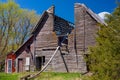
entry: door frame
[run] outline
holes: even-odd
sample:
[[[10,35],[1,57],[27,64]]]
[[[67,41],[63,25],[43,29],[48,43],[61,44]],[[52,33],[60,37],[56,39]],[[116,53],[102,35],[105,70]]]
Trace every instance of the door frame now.
[[[7,73],[12,73],[12,59],[7,59]],[[9,62],[10,60],[11,66],[11,72],[8,71],[8,69],[9,65],[8,67]]]
[[[23,71],[23,67],[24,69],[23,62],[23,58],[18,58],[17,61],[18,65],[17,63],[17,72],[20,72],[19,67],[20,69],[19,64],[19,60],[22,60],[22,73]]]

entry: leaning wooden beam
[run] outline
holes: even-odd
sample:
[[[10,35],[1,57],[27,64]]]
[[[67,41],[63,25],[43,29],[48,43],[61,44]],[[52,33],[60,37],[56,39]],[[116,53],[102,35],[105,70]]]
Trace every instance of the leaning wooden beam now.
[[[27,80],[28,77],[30,77],[30,73],[29,75],[26,75],[20,78],[20,80]]]
[[[37,74],[30,76],[32,77],[28,77],[28,80],[31,79],[35,78],[35,77],[39,76],[39,74],[45,70],[52,60],[56,54],[60,47],[61,46],[58,46],[55,51],[51,58],[50,59],[47,63],[41,70],[41,72],[40,70]]]
[[[60,54],[64,64],[67,72],[69,72],[68,68],[63,55],[62,54],[61,47],[60,50]]]

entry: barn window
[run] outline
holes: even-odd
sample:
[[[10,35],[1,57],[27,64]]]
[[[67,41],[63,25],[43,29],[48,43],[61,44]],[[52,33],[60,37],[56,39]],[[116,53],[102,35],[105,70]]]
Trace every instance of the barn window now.
[[[30,62],[30,57],[26,57],[25,69],[25,70],[29,70]]]
[[[30,65],[30,57],[26,57],[26,65]]]
[[[8,59],[7,62],[7,71],[8,73],[12,73],[12,59]]]
[[[58,39],[58,45],[61,46],[63,44],[67,45],[68,43],[68,41],[67,36],[59,36]]]

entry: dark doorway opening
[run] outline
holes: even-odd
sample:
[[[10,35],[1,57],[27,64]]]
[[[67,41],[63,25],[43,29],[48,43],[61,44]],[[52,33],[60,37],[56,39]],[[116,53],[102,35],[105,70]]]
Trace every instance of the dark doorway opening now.
[[[36,70],[39,71],[43,68],[41,67],[44,66],[45,60],[45,56],[38,56],[40,57],[36,57]]]

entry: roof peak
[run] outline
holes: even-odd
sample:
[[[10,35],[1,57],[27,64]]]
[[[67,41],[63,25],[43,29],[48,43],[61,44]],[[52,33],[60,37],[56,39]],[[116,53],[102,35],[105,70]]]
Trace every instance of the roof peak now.
[[[55,10],[55,6],[53,5],[49,8],[48,8],[47,12],[50,13],[54,13]]]
[[[86,11],[98,22],[102,24],[107,25],[104,21],[105,20],[103,20],[95,13],[83,3],[75,3],[75,6],[73,7],[77,8],[81,7],[85,8]]]
[[[75,6],[73,7],[85,6],[85,4],[83,3],[74,3]]]

